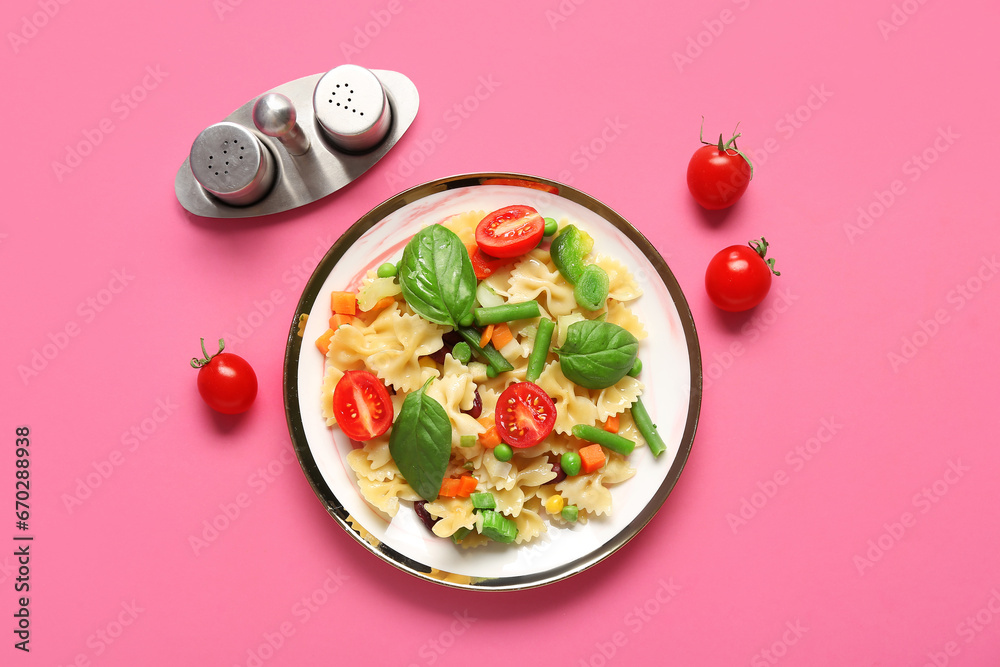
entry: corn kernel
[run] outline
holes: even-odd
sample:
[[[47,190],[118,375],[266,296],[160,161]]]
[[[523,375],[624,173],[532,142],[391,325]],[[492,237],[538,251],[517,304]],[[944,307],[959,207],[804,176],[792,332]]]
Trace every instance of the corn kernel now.
[[[551,514],[559,514],[562,510],[564,506],[564,498],[560,495],[556,494],[549,497],[544,504],[546,511]]]

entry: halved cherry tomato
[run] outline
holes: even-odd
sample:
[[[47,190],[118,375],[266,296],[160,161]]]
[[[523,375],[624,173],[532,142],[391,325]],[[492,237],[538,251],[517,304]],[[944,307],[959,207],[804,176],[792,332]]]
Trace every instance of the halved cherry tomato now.
[[[477,280],[483,280],[499,269],[512,263],[515,258],[495,258],[485,254],[474,244],[467,247],[474,271]]]
[[[543,236],[545,223],[543,218],[532,206],[516,205],[503,208],[488,214],[478,225],[476,231],[476,242],[482,252],[494,258],[510,258],[520,256],[537,246]]]
[[[368,371],[347,371],[337,384],[333,396],[333,409],[336,420],[343,432],[351,438],[358,441],[366,441],[383,434],[391,427],[394,413],[392,402],[387,389],[378,377]]]
[[[556,408],[552,400],[542,388],[532,382],[517,382],[507,387],[498,399],[495,414],[495,421],[497,432],[502,440],[514,448],[526,448],[537,444],[550,434],[554,426],[557,414]]]

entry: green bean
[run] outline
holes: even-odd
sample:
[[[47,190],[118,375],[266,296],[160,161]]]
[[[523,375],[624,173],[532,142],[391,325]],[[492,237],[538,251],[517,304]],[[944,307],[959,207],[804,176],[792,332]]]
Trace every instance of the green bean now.
[[[532,318],[540,316],[540,310],[537,301],[531,301],[508,303],[500,306],[474,309],[474,315],[475,323],[480,326],[503,323],[515,320]]]
[[[575,437],[602,445],[610,450],[626,456],[632,452],[635,446],[633,441],[595,426],[582,424],[578,424],[573,427],[572,432]]]
[[[654,456],[658,456],[666,450],[666,446],[659,434],[658,434],[656,425],[652,421],[641,399],[637,399],[631,406],[631,412],[633,420],[640,433],[646,441],[650,449]]]
[[[456,329],[468,344],[473,355],[478,359],[485,361],[494,373],[512,371],[514,366],[490,343],[483,347],[478,346],[482,335],[476,328],[463,326]]]
[[[526,375],[526,380],[530,382],[536,382],[543,370],[548,354],[555,325],[553,321],[543,317],[539,322],[537,331],[532,349],[528,359]]]

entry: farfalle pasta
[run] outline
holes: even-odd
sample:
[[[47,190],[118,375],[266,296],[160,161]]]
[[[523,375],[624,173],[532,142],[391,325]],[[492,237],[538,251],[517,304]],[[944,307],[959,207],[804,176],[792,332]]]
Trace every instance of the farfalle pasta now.
[[[355,301],[345,291],[332,294],[331,328],[316,342],[326,357],[320,397],[327,424],[361,439],[346,458],[366,503],[391,520],[402,511],[415,511],[433,534],[469,549],[498,542],[520,545],[539,539],[552,527],[572,531],[613,512],[613,487],[636,474],[627,456],[635,447],[647,447],[656,455],[664,448],[641,402],[639,344],[649,333],[628,304],[643,294],[639,282],[619,259],[594,253],[589,235],[569,221],[544,223],[558,229],[556,234],[543,232],[540,214],[529,207],[515,205],[488,215],[481,211],[463,213],[419,231],[396,263],[372,268],[363,279]],[[516,240],[499,238],[513,227]],[[528,244],[505,249],[505,243]]]

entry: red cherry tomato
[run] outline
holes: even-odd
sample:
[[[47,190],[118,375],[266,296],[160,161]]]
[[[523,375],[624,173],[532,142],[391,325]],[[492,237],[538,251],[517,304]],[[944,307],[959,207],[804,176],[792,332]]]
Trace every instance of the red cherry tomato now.
[[[476,231],[476,242],[480,250],[492,258],[512,258],[522,255],[537,246],[543,236],[545,223],[543,217],[532,207],[520,205],[504,207],[489,214],[478,224]]]
[[[721,309],[732,312],[745,311],[758,305],[766,296],[771,286],[772,274],[780,275],[773,267],[775,259],[764,259],[768,244],[762,236],[760,242],[752,241],[746,246],[731,246],[717,253],[709,263],[706,273],[705,283],[708,294],[713,303]]]
[[[197,384],[199,392],[203,399],[212,409],[225,414],[238,414],[247,411],[255,400],[258,389],[257,377],[249,363],[237,355],[223,352],[224,341],[219,339],[219,350],[216,354],[209,356],[201,339],[202,348],[205,359],[191,359],[192,366],[199,369]]]
[[[488,277],[499,269],[512,263],[515,258],[495,258],[485,254],[477,246],[473,245],[469,247],[470,257],[474,271],[477,280],[482,280]]]
[[[391,427],[394,411],[389,393],[382,381],[375,375],[367,371],[347,371],[335,387],[333,398],[333,409],[336,420],[342,431],[351,438],[358,441],[366,441],[383,434]]]
[[[721,134],[717,144],[708,144],[696,150],[689,163],[687,173],[687,181],[690,192],[699,204],[708,210],[717,210],[726,208],[736,203],[744,194],[752,177],[752,166],[748,159],[737,149],[735,141],[741,134],[735,133],[728,142],[724,143]]]
[[[507,387],[498,399],[495,412],[495,421],[497,432],[502,440],[514,448],[526,448],[537,444],[550,434],[554,426],[557,414],[553,401],[539,385],[529,382],[517,382]]]

